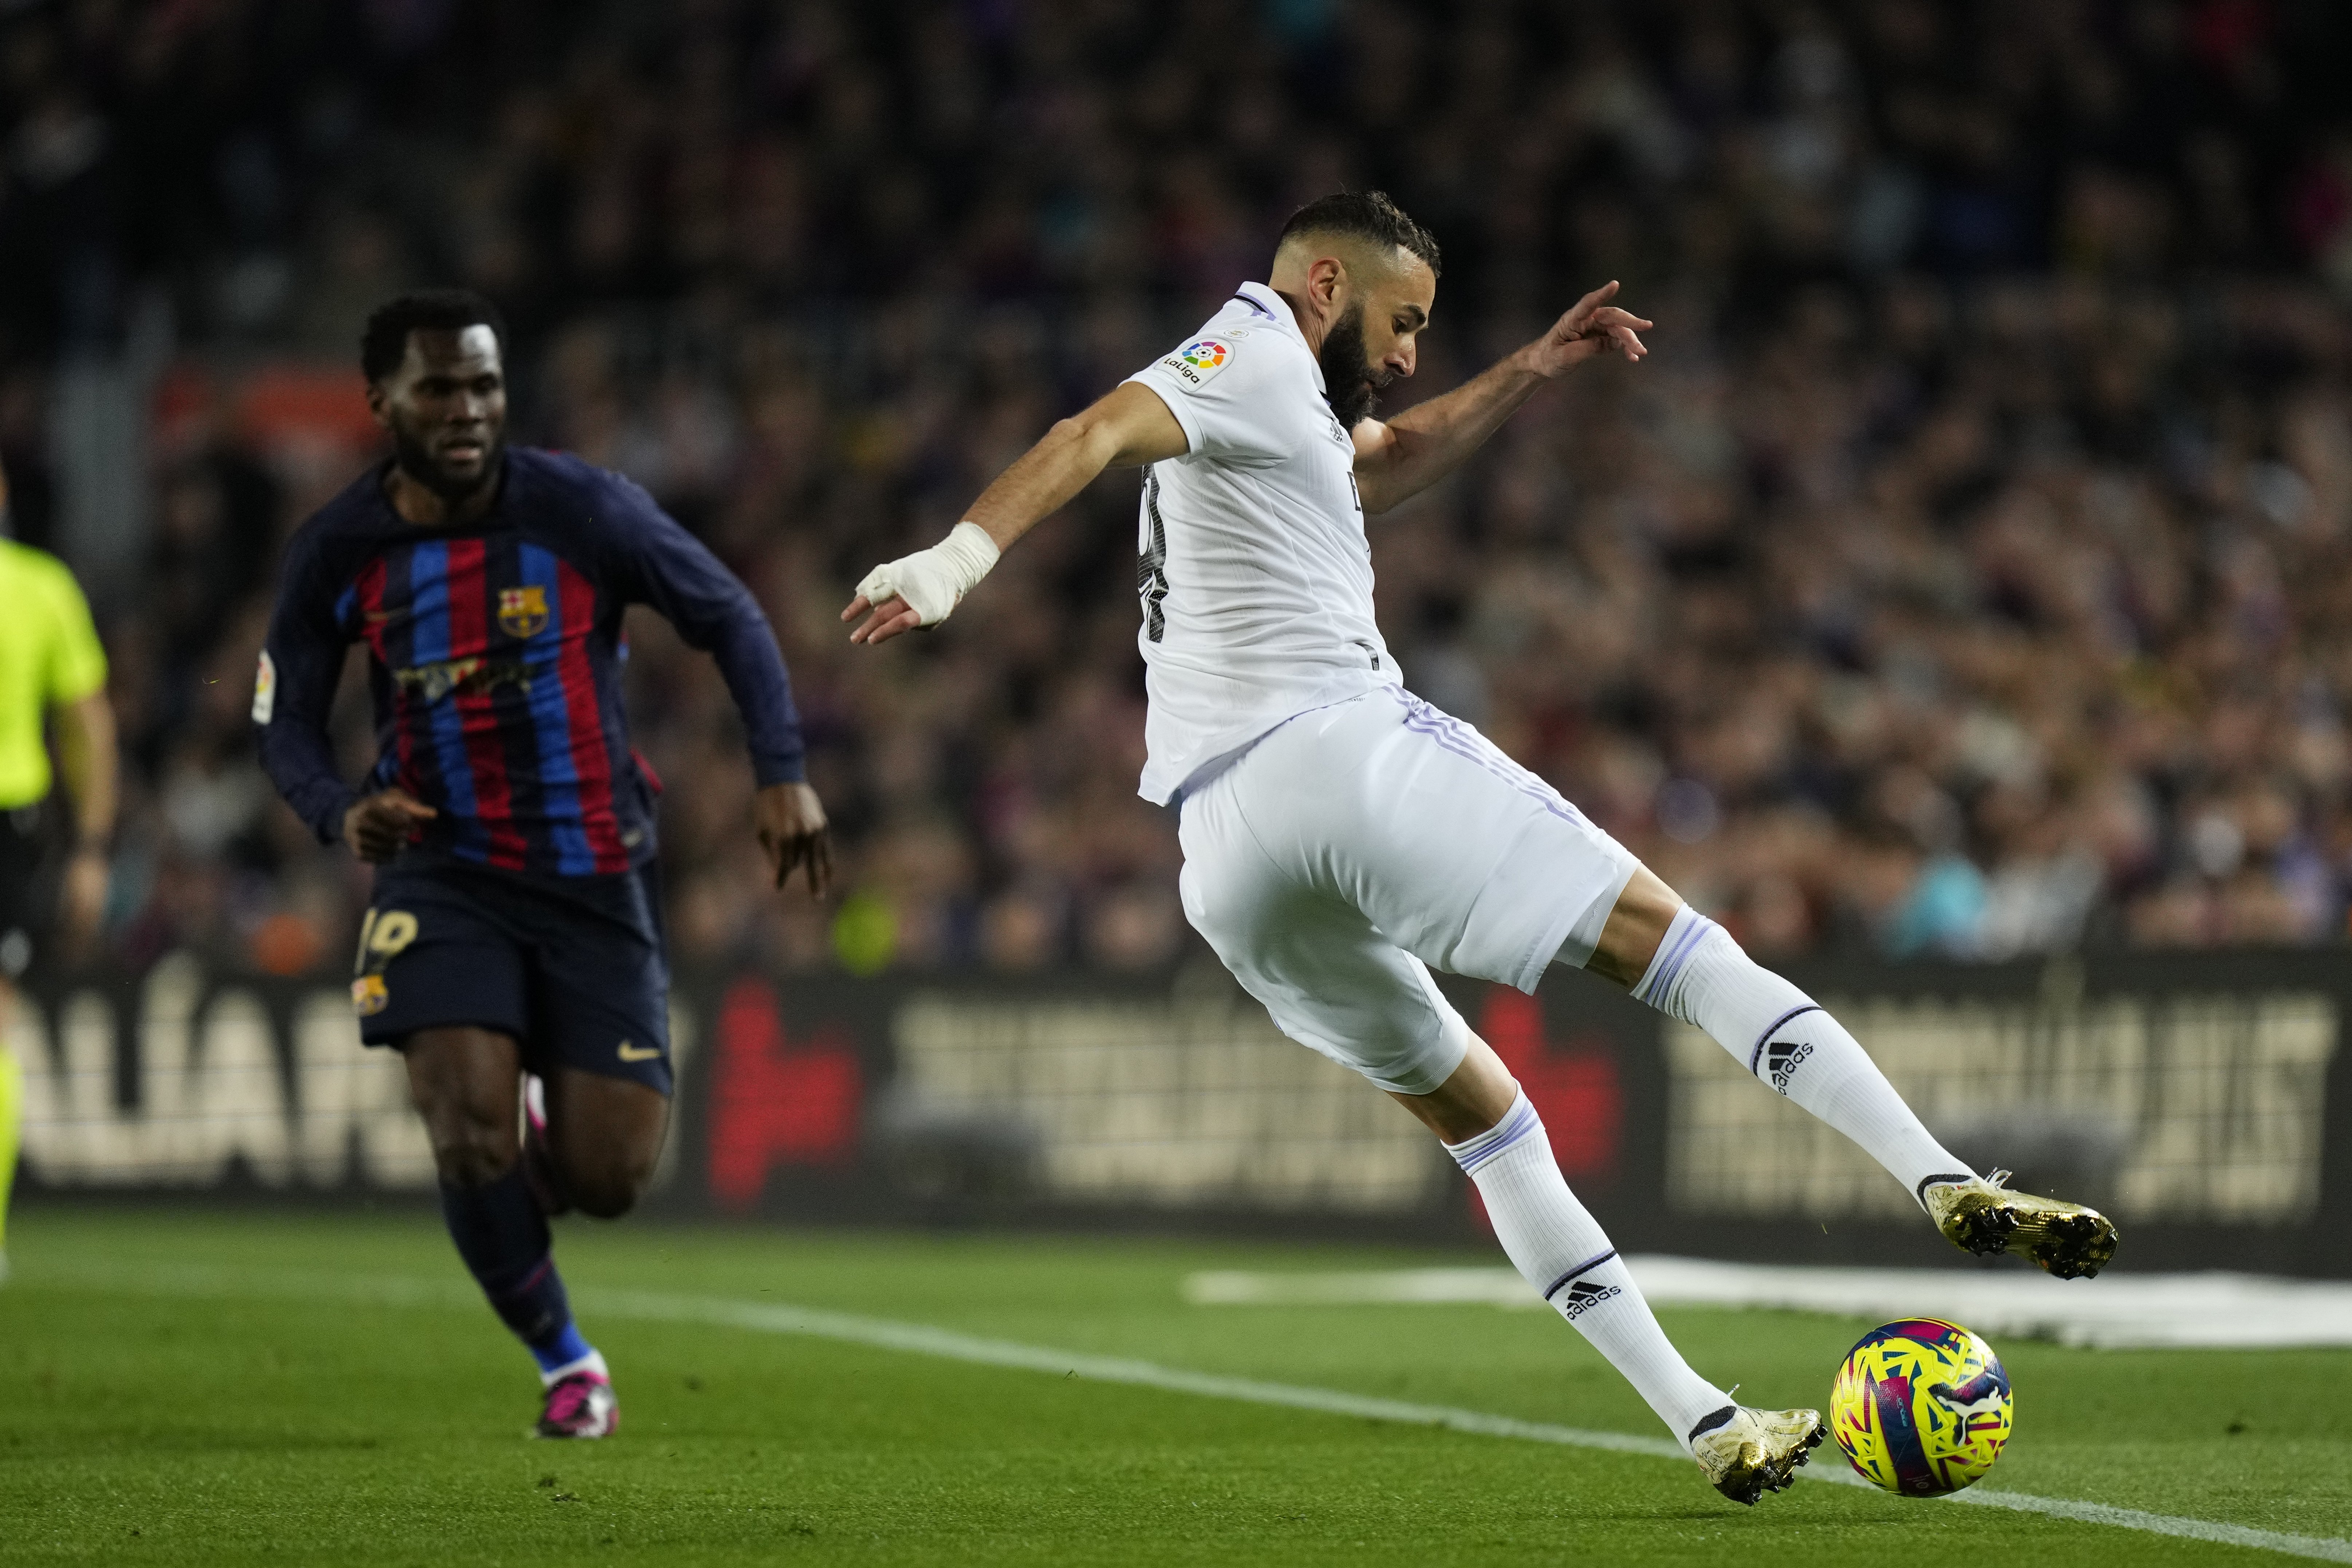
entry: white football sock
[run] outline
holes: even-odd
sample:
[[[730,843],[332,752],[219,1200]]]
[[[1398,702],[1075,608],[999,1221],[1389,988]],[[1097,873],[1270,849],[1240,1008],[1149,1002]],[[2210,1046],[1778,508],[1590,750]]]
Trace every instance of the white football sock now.
[[[592,1349],[586,1355],[551,1369],[542,1370],[541,1374],[543,1387],[552,1387],[556,1382],[582,1372],[592,1372],[609,1381],[609,1368],[601,1353]]]
[[[1968,1180],[1975,1174],[1929,1134],[1852,1034],[1790,982],[1757,965],[1721,927],[1685,904],[1677,913],[1633,995],[1664,1013],[1701,1029],[1762,1081],[1853,1141],[1923,1201],[1927,1185]]]
[[[1499,1240],[1522,1276],[1625,1376],[1687,1448],[1694,1426],[1734,1402],[1692,1370],[1665,1337],[1634,1281],[1601,1228],[1565,1184],[1537,1111],[1522,1092],[1496,1127],[1447,1149],[1477,1186]]]

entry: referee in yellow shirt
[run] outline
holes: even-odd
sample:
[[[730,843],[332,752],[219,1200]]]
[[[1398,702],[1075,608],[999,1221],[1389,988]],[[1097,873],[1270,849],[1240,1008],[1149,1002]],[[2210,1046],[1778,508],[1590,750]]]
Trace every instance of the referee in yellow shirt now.
[[[47,932],[44,809],[54,780],[47,728],[53,726],[58,766],[73,805],[73,844],[58,890],[58,925],[70,937],[85,937],[98,926],[108,886],[107,848],[113,833],[117,794],[115,726],[104,690],[108,667],[85,598],[68,569],[54,557],[0,536],[0,1279],[5,1279],[5,1218],[19,1143],[22,1069],[5,1042],[15,1004],[15,982],[33,958],[36,944]],[[5,517],[6,481],[0,473],[0,520]]]

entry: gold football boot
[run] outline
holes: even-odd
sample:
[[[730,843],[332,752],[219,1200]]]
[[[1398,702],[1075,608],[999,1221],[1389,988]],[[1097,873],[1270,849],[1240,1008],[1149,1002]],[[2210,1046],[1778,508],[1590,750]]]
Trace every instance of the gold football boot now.
[[[1955,1245],[1972,1253],[2022,1252],[2053,1276],[2063,1279],[2095,1277],[2113,1258],[2119,1239],[2116,1227],[2106,1217],[2084,1206],[2016,1191],[2005,1186],[2010,1173],[1996,1169],[1990,1176],[1927,1185],[1922,1201],[1941,1232]]]
[[[1792,1484],[1794,1469],[1809,1462],[1811,1449],[1822,1443],[1827,1432],[1818,1411],[1808,1409],[1770,1411],[1731,1406],[1701,1422],[1690,1437],[1693,1456],[1716,1489],[1735,1502],[1752,1507],[1766,1490],[1780,1491]]]

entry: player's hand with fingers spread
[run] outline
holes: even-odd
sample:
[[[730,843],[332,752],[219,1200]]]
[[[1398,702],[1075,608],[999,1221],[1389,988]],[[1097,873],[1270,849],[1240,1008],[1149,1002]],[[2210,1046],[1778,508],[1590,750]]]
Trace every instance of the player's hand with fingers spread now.
[[[362,799],[346,810],[342,826],[344,841],[358,857],[373,863],[387,863],[396,856],[424,823],[436,818],[439,812],[401,789],[392,789]]]
[[[856,595],[840,616],[844,622],[867,616],[851,633],[852,643],[880,643],[908,630],[934,625],[942,621],[994,565],[1002,553],[989,532],[969,519],[960,523],[939,545],[875,568],[858,585]]]
[[[1612,347],[1630,362],[1637,361],[1648,352],[1638,334],[1655,324],[1608,303],[1617,294],[1620,284],[1613,279],[1583,298],[1559,319],[1545,336],[1523,350],[1531,370],[1549,380]]]
[[[829,889],[832,874],[832,844],[829,822],[817,793],[805,783],[793,782],[763,787],[755,795],[754,812],[758,840],[770,862],[776,887],[783,888],[795,867],[805,863],[810,894],[822,898]]]

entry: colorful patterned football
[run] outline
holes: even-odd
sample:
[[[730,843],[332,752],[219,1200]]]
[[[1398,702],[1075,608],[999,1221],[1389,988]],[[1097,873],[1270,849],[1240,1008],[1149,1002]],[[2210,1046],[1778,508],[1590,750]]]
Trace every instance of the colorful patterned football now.
[[[1855,1470],[1877,1486],[1905,1496],[1935,1496],[1958,1491],[1980,1479],[1995,1463],[2012,1429],[2012,1400],[2008,1376],[1990,1345],[1966,1328],[1937,1320],[1914,1319],[1887,1323],[1869,1333],[1853,1348],[1841,1368],[1832,1394],[1831,1433]]]

